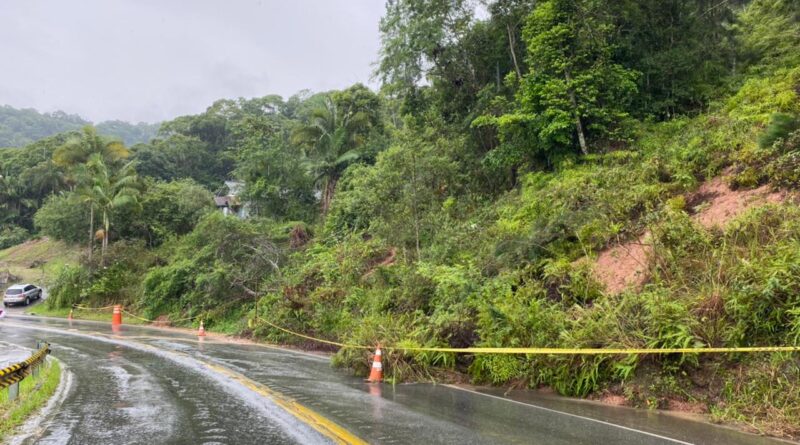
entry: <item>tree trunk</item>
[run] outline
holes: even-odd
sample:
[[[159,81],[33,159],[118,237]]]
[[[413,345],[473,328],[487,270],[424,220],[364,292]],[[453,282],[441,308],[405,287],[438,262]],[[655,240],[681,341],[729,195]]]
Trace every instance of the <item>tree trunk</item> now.
[[[584,155],[588,155],[588,151],[585,139],[584,133],[574,89],[571,86],[571,77],[569,70],[565,70],[564,73],[567,84],[567,89],[570,101],[573,108],[573,112],[575,117],[575,124],[581,151]]]
[[[104,226],[104,230],[101,251],[101,266],[105,267],[105,255],[107,250],[108,244],[110,223],[106,210],[103,214]]]
[[[90,216],[89,239],[89,247],[88,256],[89,264],[92,264],[93,247],[94,241],[94,229],[93,224],[94,212],[94,208],[93,203],[90,203]]]
[[[416,156],[414,151],[412,151],[412,208],[414,221],[415,239],[415,244],[417,260],[418,262],[421,258],[420,239],[420,227],[418,211],[417,192],[417,175]]]
[[[326,216],[330,208],[331,203],[334,196],[336,185],[338,181],[338,177],[334,176],[329,176],[326,180],[323,192],[322,201],[322,211],[323,217]]]
[[[588,151],[585,139],[581,121],[580,117],[576,112],[575,119],[576,125],[576,129],[578,136],[580,146],[581,150],[584,155],[588,155]]]
[[[509,41],[509,45],[510,51],[517,76],[518,80],[522,77],[520,68],[519,67],[515,51],[515,43],[514,32],[513,32],[510,24],[506,25]]]

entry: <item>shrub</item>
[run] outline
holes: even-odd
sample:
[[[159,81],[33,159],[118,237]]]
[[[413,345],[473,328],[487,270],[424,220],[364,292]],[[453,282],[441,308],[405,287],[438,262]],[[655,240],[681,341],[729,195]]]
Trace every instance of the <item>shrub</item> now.
[[[4,249],[21,243],[28,239],[30,235],[26,229],[15,225],[7,225],[0,230],[0,249]]]
[[[768,125],[758,139],[759,148],[767,148],[772,146],[777,140],[786,138],[791,133],[800,127],[800,118],[794,115],[785,113],[774,113],[771,117]]]
[[[89,285],[90,277],[88,270],[84,267],[79,265],[63,265],[55,272],[55,278],[49,287],[49,295],[46,301],[49,308],[66,308],[83,302],[85,295],[83,291]]]
[[[771,181],[775,186],[787,188],[796,188],[800,187],[800,152],[790,152],[783,155],[771,162],[768,168],[767,173]]]
[[[41,233],[55,239],[74,244],[88,242],[89,224],[89,213],[87,208],[73,192],[59,195],[51,195],[37,212],[34,217],[35,225]],[[95,227],[99,227],[99,220],[95,222]]]

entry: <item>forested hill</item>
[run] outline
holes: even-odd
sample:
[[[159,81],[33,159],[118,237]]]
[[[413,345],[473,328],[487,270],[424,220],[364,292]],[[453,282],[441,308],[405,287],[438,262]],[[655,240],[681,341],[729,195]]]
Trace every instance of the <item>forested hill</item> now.
[[[485,1],[486,17],[476,17],[475,0],[389,0],[382,22],[377,92],[359,83],[337,91],[216,101],[205,112],[164,122],[156,139],[128,147],[99,136],[93,127],[40,140],[23,148],[0,150],[0,247],[45,234],[83,252],[80,263],[57,268],[46,302],[52,309],[120,304],[148,319],[204,320],[207,328],[308,347],[317,344],[289,335],[273,326],[347,344],[416,347],[681,348],[800,345],[800,2],[793,0],[507,0]],[[406,352],[394,347],[385,357],[386,374],[397,380],[442,379],[536,388],[546,386],[562,394],[613,399],[632,406],[659,408],[683,407],[775,435],[800,438],[799,354],[539,355],[456,355],[449,352]],[[247,205],[248,218],[222,215],[213,201],[231,178],[243,183],[231,206]],[[368,373],[366,351],[347,348],[336,352],[334,363]]]
[[[71,130],[75,130],[92,123],[74,114],[68,114],[62,111],[57,111],[50,113],[41,113],[33,109],[18,109],[3,104],[0,108],[0,148],[7,147],[21,147],[37,140]],[[132,123],[116,120],[97,123],[97,129],[100,134],[121,139],[125,144],[129,145],[150,141],[156,134],[161,124]]]

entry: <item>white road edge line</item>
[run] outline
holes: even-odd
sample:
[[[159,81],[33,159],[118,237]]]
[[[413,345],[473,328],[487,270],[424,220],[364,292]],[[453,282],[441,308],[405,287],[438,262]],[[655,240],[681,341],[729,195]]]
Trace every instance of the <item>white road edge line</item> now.
[[[454,389],[466,392],[496,399],[521,405],[545,411],[559,414],[581,419],[621,429],[646,435],[679,444],[686,445],[696,445],[693,443],[687,442],[645,431],[605,421],[570,413],[523,402],[512,399],[484,393],[461,387],[454,385],[446,384],[445,386]]]

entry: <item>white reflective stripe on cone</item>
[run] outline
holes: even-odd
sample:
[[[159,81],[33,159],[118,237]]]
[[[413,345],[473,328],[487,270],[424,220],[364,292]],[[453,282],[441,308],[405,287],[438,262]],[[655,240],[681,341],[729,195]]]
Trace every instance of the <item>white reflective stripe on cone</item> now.
[[[374,362],[372,367],[375,369],[382,369],[382,363],[380,362]]]

